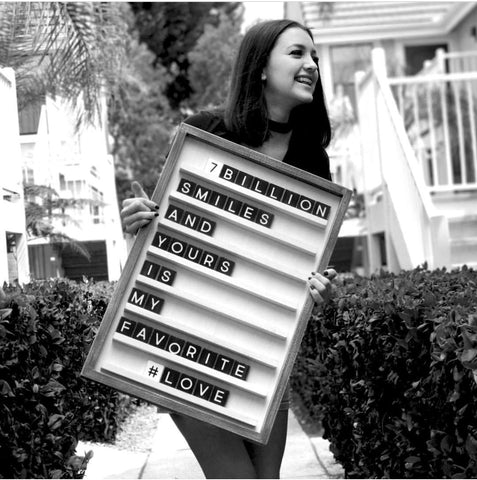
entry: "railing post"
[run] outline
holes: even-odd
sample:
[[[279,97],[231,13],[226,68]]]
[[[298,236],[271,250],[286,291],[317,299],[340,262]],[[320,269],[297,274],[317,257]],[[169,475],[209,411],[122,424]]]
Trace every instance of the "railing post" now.
[[[445,73],[446,69],[445,68],[445,50],[441,48],[440,48],[436,50],[436,61],[438,73]]]

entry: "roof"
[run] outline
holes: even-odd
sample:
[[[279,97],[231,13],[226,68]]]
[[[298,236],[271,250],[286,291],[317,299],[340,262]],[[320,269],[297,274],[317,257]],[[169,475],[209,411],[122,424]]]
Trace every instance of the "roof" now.
[[[301,8],[302,21],[312,30],[315,40],[320,43],[337,43],[361,40],[369,40],[391,38],[405,38],[429,36],[440,36],[448,34],[472,9],[477,7],[477,2],[411,1],[355,1],[347,2],[343,1],[327,2],[300,2]]]

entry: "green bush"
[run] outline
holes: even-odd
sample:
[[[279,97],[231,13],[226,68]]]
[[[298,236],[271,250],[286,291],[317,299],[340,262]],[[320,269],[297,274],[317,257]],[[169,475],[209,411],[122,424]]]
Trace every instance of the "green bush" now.
[[[80,377],[80,372],[88,351],[112,293],[112,285],[107,283],[89,284],[78,284],[67,280],[59,279],[54,281],[34,282],[22,288],[5,287],[6,298],[0,299],[0,478],[70,478],[76,476],[80,458],[74,457],[75,449],[79,439],[101,442],[113,441],[118,425],[127,412],[129,398],[109,388]]]
[[[338,280],[334,299],[311,319],[292,376],[292,384],[315,421],[322,421],[324,432],[337,461],[342,464],[348,478],[477,478],[477,385],[471,370],[477,369],[477,272],[465,267],[459,271],[430,271],[419,269],[395,275],[385,273],[370,279],[356,277]]]

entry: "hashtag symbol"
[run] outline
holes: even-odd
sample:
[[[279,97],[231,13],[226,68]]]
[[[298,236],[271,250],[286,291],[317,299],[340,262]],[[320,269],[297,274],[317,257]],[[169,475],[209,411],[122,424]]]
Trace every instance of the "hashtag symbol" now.
[[[155,377],[158,373],[159,368],[155,366],[151,366],[148,371],[149,376]]]

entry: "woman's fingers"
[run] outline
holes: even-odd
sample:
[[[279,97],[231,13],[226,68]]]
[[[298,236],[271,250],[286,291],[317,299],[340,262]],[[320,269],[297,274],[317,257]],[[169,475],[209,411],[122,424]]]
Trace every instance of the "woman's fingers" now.
[[[135,197],[140,197],[148,199],[148,196],[144,191],[141,185],[137,181],[133,181],[131,184],[132,193],[133,192]]]
[[[158,216],[158,212],[146,211],[140,211],[130,215],[126,216],[123,220],[123,224],[124,228],[127,233],[135,234],[140,228],[150,223],[151,220],[156,216]]]
[[[337,271],[332,268],[328,268],[324,271],[323,275],[327,277],[329,280],[333,280],[337,275]]]
[[[139,219],[131,223],[127,225],[129,226],[125,226],[125,231],[128,233],[132,234],[136,234],[140,228],[150,223],[150,222],[154,216],[154,213],[152,218],[147,218]]]
[[[312,272],[311,276],[308,279],[309,292],[316,304],[320,304],[329,301],[332,291],[332,285],[331,280],[336,277],[337,273],[334,269],[328,269],[324,271],[323,275],[317,272]]]
[[[149,199],[139,183],[134,181],[131,186],[135,198],[125,199],[122,203],[122,208],[120,215],[124,230],[128,233],[135,234],[142,227],[148,224],[158,213],[159,206],[154,202]]]

